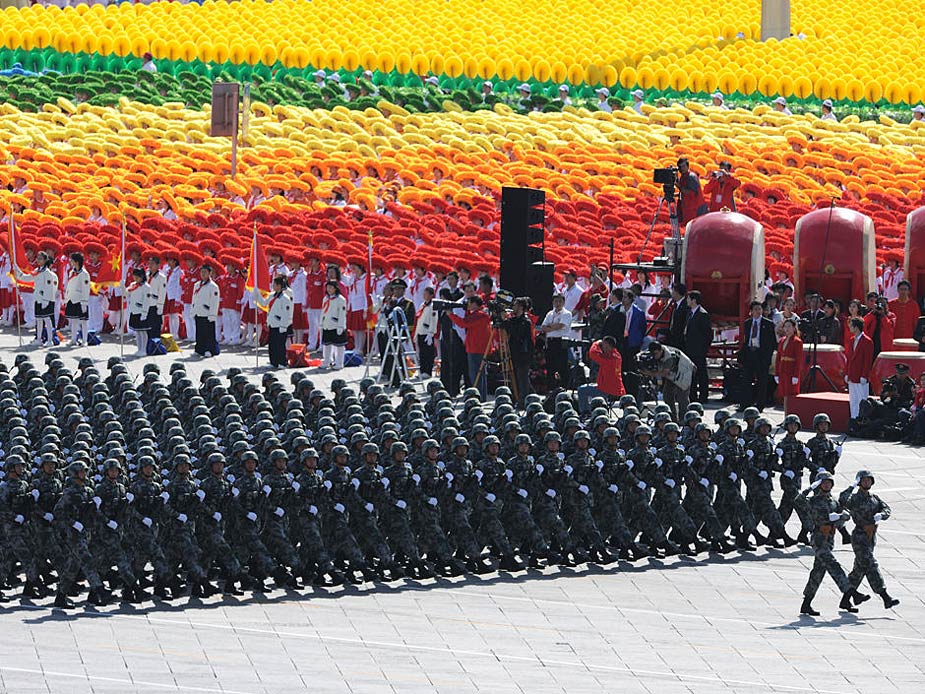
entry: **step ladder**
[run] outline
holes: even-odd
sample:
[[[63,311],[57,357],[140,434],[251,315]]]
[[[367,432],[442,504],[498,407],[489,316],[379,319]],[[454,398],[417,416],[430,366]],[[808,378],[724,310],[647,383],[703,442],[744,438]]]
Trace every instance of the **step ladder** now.
[[[399,308],[393,308],[387,319],[387,335],[386,346],[380,362],[381,366],[378,382],[391,386],[396,383],[411,382],[416,388],[424,386],[420,378],[420,368],[417,353],[415,349],[404,312]]]

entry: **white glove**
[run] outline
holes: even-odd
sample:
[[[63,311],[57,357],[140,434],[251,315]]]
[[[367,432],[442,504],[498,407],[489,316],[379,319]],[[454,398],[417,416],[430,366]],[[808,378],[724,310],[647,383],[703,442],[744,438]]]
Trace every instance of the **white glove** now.
[[[38,489],[34,489],[30,492],[32,496],[36,501],[37,501],[40,495],[40,493]]]
[[[240,490],[236,487],[232,487],[231,492],[233,497],[238,497],[240,493]]]
[[[877,513],[874,515],[874,519],[875,523],[880,523],[883,518],[883,514],[881,513]]]
[[[424,338],[425,344],[433,346],[433,335],[428,334],[424,336]]]
[[[835,449],[836,453],[840,456],[842,453],[843,447],[840,445],[839,445],[835,447]]]
[[[560,461],[563,460],[564,460],[565,456],[563,452],[558,452],[556,455],[556,456]]]
[[[868,383],[868,379],[864,377],[861,377],[859,382],[861,383],[859,384],[866,384]]]
[[[799,379],[796,377],[792,377],[791,379],[791,383],[792,385],[796,385],[797,384]]]
[[[779,378],[778,376],[774,376],[774,380],[776,384],[779,384]]]
[[[487,493],[485,498],[491,503],[494,503],[496,499],[496,496],[492,493]]]
[[[268,485],[264,485],[262,488],[263,493],[267,496],[271,495],[272,490]]]
[[[274,514],[278,517],[282,518],[285,514],[285,510],[281,507],[276,507],[274,511]]]
[[[713,451],[717,450],[718,447],[716,443],[711,441],[708,446],[710,450],[714,450]]]
[[[300,491],[301,485],[296,481],[292,481],[292,486],[293,490],[297,493]]]
[[[212,517],[216,522],[220,522],[222,519],[222,515],[220,512],[216,511],[217,512],[213,513]]]
[[[595,466],[596,466],[598,470],[602,470],[604,465],[603,461],[599,460],[598,460],[596,461],[595,462]]]
[[[406,509],[407,505],[407,503],[403,500],[400,499],[396,501],[396,506],[401,509]]]
[[[437,498],[435,497],[430,497],[428,500],[428,504],[432,506],[437,506],[438,502]]]
[[[234,484],[235,480],[236,482],[236,477],[232,474],[228,474],[227,477],[229,483]]]
[[[188,520],[188,518],[186,514],[180,513],[177,518],[178,521],[182,523],[186,523]]]
[[[775,448],[775,454],[780,457],[782,457],[784,453],[782,449],[780,448]]]
[[[768,479],[768,472],[763,470],[758,472],[758,475],[761,479],[766,480]]]
[[[693,459],[690,455],[686,455],[684,459],[685,462],[689,465],[693,463]]]
[[[356,488],[354,489],[358,489],[361,483],[359,479],[354,477],[351,481],[351,484]]]
[[[46,512],[43,516],[43,518],[45,521],[50,523],[54,520],[54,516],[50,512]]]
[[[445,469],[445,463],[442,461],[437,461],[436,465],[438,469],[442,470],[441,471]]]
[[[596,449],[593,448],[589,448],[588,452],[590,456],[594,457],[596,454]]]
[[[455,477],[454,477],[453,473],[449,472],[447,472],[445,476],[447,482],[449,483],[453,481]]]
[[[818,469],[817,467],[817,474],[820,473],[824,472],[827,470],[823,467],[819,467]]]
[[[153,523],[152,519],[149,517],[145,517],[142,519],[142,523],[149,528],[152,527]]]
[[[257,518],[256,514],[253,512],[248,512],[246,515],[247,519],[253,522],[256,522]]]
[[[200,501],[204,501],[205,497],[206,499],[206,494],[202,489],[198,489],[200,490],[197,490],[196,495]]]
[[[653,460],[657,468],[659,468],[663,465],[663,461],[661,458],[657,457]]]
[[[555,498],[556,496],[556,491],[553,489],[547,489],[545,493],[551,498]]]
[[[647,486],[645,482],[640,480],[641,481],[638,481],[636,486],[641,490],[645,490]]]
[[[715,456],[716,462],[721,463],[725,462],[724,461],[724,457],[722,454],[718,454]]]
[[[815,489],[822,483],[822,479],[818,479],[810,485],[810,488],[814,490]]]
[[[840,520],[841,518],[841,514],[839,513],[830,513],[828,517],[829,521],[831,522],[835,522]]]
[[[810,447],[804,446],[803,447],[803,451],[804,455],[808,457],[809,456],[811,455],[811,449],[808,448]]]
[[[648,449],[649,453],[653,455],[654,455],[657,453],[657,449],[654,447],[650,446]]]
[[[728,476],[729,479],[733,482],[737,482],[738,478],[735,472],[730,472]]]
[[[708,479],[704,478],[700,478],[699,483],[705,488],[709,488],[710,483]]]
[[[374,507],[372,503],[365,503],[364,508],[368,513],[372,513],[374,509]]]
[[[665,485],[672,489],[676,486],[676,482],[672,479],[668,477],[665,481]]]
[[[612,493],[616,494],[618,492],[618,488],[616,484],[612,484],[608,486],[608,490]]]
[[[383,484],[384,489],[388,489],[390,485],[390,481],[388,477],[383,477],[381,480],[382,486]]]
[[[506,469],[504,475],[505,473],[505,476],[509,482],[512,481],[513,475],[513,474],[512,470],[508,469]]]
[[[745,440],[741,437],[736,439],[736,443],[741,446],[744,446],[745,444]]]
[[[786,470],[783,474],[790,479],[794,479],[795,475],[794,471],[790,470]]]
[[[79,521],[75,521],[72,525],[73,529],[74,529],[78,532],[83,532],[84,528],[83,524]]]
[[[311,504],[308,508],[309,513],[312,515],[317,515],[318,511],[317,507]]]
[[[21,514],[19,514],[14,517],[14,521],[18,524],[23,524],[25,519]]]
[[[477,469],[474,471],[474,475],[479,482],[481,482],[482,478],[483,478],[484,474],[481,470]]]
[[[754,456],[754,451],[750,449],[746,451],[746,457],[750,459],[752,459]]]
[[[621,449],[617,449],[617,453],[622,457],[625,457],[626,453],[625,450]]]
[[[159,495],[165,504],[169,501],[170,496],[168,492],[164,491]]]
[[[519,496],[523,498],[527,498],[528,497],[528,493],[526,489],[519,489],[517,492]]]
[[[465,502],[465,498],[461,493],[457,493],[454,497],[454,498],[458,503],[462,503]]]
[[[324,480],[323,485],[327,490],[331,490],[332,486],[332,482],[329,480]]]
[[[570,465],[566,465],[562,468],[567,475],[571,475],[573,471],[573,469]]]
[[[632,470],[634,466],[634,462],[633,461],[628,459],[627,461],[626,459],[626,464],[629,470]]]
[[[539,464],[538,463],[535,467],[536,473],[542,475],[545,469],[543,465]]]
[[[108,527],[113,530],[115,530],[119,527],[117,522],[113,520],[109,520],[107,523],[107,527]]]
[[[419,475],[415,473],[415,474],[412,475],[412,479],[415,483],[419,485],[421,479]]]
[[[587,486],[582,484],[583,485],[579,485],[578,490],[582,494],[586,495],[588,494],[590,490]]]

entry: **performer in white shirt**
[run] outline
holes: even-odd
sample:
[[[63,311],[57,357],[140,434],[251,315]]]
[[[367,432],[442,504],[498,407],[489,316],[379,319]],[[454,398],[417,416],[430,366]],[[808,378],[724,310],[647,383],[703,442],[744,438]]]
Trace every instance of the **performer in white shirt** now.
[[[564,274],[564,284],[562,288],[561,293],[564,299],[564,309],[569,312],[570,318],[576,321],[580,321],[582,316],[576,314],[575,310],[584,292],[584,291],[577,283],[577,272],[573,269],[568,269]],[[572,330],[567,337],[573,340],[581,340],[580,331]]]
[[[326,295],[322,311],[321,323],[322,337],[322,369],[331,368],[338,370],[343,368],[345,346],[347,338],[347,302],[341,294],[337,281],[328,281],[325,287]]]
[[[204,262],[200,269],[200,280],[195,287],[193,293],[192,312],[196,327],[196,334],[195,353],[204,357],[210,357],[218,353],[218,346],[216,336],[216,322],[218,317],[220,302],[220,293],[218,285],[212,279],[213,270],[211,264]]]
[[[273,291],[265,299],[257,288],[252,289],[251,295],[257,304],[268,307],[267,318],[267,325],[269,332],[268,350],[271,368],[283,368],[287,365],[286,344],[291,330],[293,310],[292,294],[289,290],[287,277],[278,274],[273,280]]]
[[[183,271],[180,266],[178,257],[169,255],[166,259],[167,269],[165,284],[165,298],[164,313],[168,318],[168,330],[175,339],[179,339],[180,318],[183,310],[182,293],[182,287]]]
[[[142,267],[137,267],[132,270],[132,282],[126,287],[127,309],[129,314],[128,327],[135,332],[137,350],[134,356],[144,356],[146,352],[148,332],[150,325],[149,315],[150,303],[150,288],[146,280],[146,272]]]
[[[11,258],[9,252],[3,251],[0,255],[0,325],[8,326],[14,324],[13,318],[18,308],[15,304],[16,293],[13,287],[10,275],[12,268]]]
[[[70,271],[64,294],[65,308],[65,316],[69,323],[72,345],[79,346],[87,339],[89,315],[90,287],[90,274],[84,266],[84,257],[82,253],[76,252],[70,254],[69,261]]]
[[[409,283],[409,297],[412,301],[417,312],[424,303],[424,290],[427,288],[433,288],[433,283],[431,278],[424,267],[416,264],[413,268],[413,276]]]
[[[149,272],[148,279],[149,303],[148,309],[149,331],[154,337],[160,335],[163,322],[163,312],[166,299],[166,278],[160,268],[160,258],[156,255],[151,255],[148,261]]]
[[[881,280],[882,284],[882,293],[885,298],[890,301],[899,298],[898,285],[904,278],[904,273],[898,262],[895,258],[890,258],[887,262],[887,264],[883,271]]]
[[[33,283],[34,287],[32,294],[36,329],[36,337],[33,344],[40,344],[44,343],[43,334],[47,340],[49,346],[53,345],[54,335],[54,308],[58,293],[58,278],[52,267],[54,259],[45,252],[41,250],[36,257],[38,268],[34,274],[22,273],[18,267],[14,269],[16,277],[21,281]]]
[[[289,278],[294,307],[293,314],[293,344],[304,344],[305,332],[308,326],[306,300],[307,302],[307,275],[299,259],[295,259],[296,266]]]
[[[426,379],[431,378],[436,355],[436,347],[435,340],[438,324],[438,316],[432,305],[434,290],[431,286],[424,289],[424,302],[417,312],[414,331],[414,338],[419,354],[420,372],[422,377]]]
[[[559,376],[559,387],[569,388],[568,355],[569,344],[565,341],[570,339],[572,320],[572,313],[564,308],[565,300],[561,294],[557,294],[553,299],[553,309],[547,313],[538,331],[544,333],[546,337],[546,361],[547,381],[551,389],[556,387],[555,376]]]

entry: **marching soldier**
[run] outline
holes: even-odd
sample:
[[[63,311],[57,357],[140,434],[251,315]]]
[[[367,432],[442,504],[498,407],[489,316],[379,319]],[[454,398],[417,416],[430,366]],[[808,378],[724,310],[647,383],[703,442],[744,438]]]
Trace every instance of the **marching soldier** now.
[[[794,507],[793,500],[800,492],[802,481],[802,470],[808,466],[810,449],[797,439],[796,434],[802,429],[799,416],[791,414],[784,418],[783,423],[786,433],[783,439],[776,444],[775,452],[780,461],[781,470],[780,483],[782,494],[778,510],[782,521],[785,525],[795,509],[801,522],[801,530],[797,538],[798,542],[809,544],[813,523],[804,507]]]

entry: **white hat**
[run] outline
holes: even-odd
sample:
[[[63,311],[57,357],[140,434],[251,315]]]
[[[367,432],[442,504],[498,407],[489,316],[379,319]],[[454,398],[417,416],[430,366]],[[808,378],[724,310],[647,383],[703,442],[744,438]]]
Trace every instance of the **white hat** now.
[[[341,82],[341,78],[339,74],[335,72],[330,75],[329,79],[334,82],[339,83]]]
[[[920,104],[913,109],[913,113],[925,114],[925,106],[924,106]]]
[[[518,91],[524,92],[531,93],[531,87],[528,83],[523,83],[518,87]]]
[[[568,92],[569,90],[569,86],[565,84],[563,84],[559,86],[558,90],[560,93],[563,92]]]
[[[608,97],[610,96],[610,93],[608,89],[602,87],[597,90],[596,93],[601,96]]]
[[[829,99],[825,99],[822,103],[822,107],[826,107],[831,109],[833,106],[833,102]]]
[[[773,102],[775,104],[784,105],[788,104],[787,103],[786,99],[782,96],[778,96]]]
[[[326,78],[326,74],[325,70],[321,69],[318,69],[320,70],[316,70],[313,74],[313,77],[318,78]]]
[[[484,88],[486,87],[493,88],[494,84],[490,81],[487,80],[482,83],[482,87]]]
[[[631,96],[637,99],[642,99],[644,98],[644,94],[643,90],[639,89],[637,89],[631,93]]]
[[[430,76],[426,78],[425,83],[430,85],[439,86],[439,79],[435,76]]]
[[[712,94],[711,98],[720,100],[721,102],[724,101],[724,96],[721,92],[717,91]]]
[[[363,73],[363,77],[368,79],[372,79],[373,77],[373,73],[372,71],[367,69]]]

